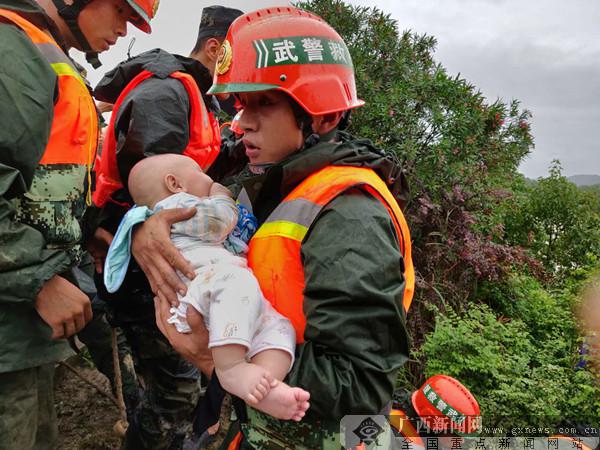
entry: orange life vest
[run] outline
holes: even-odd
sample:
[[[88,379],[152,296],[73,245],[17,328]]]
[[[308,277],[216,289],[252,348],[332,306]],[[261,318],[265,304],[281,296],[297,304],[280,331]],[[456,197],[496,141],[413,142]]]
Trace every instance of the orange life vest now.
[[[0,9],[0,16],[14,24],[24,31],[47,61],[57,75],[58,83],[58,98],[54,106],[54,115],[49,140],[39,164],[44,165],[70,164],[87,167],[88,188],[91,184],[91,169],[96,153],[98,141],[98,117],[94,102],[88,89],[78,70],[54,39],[48,34],[15,12],[7,9]],[[70,179],[70,184],[79,186],[79,180]],[[80,179],[81,188],[83,191],[84,179]]]
[[[169,76],[180,81],[183,85],[190,99],[189,142],[183,153],[196,161],[203,169],[207,169],[214,161],[219,153],[221,140],[219,126],[217,121],[213,114],[208,111],[196,82],[191,75],[183,72],[173,72]],[[119,109],[126,96],[141,83],[155,74],[147,70],[143,70],[135,77],[131,81],[120,94],[114,105],[102,151],[96,162],[96,188],[93,198],[95,204],[101,208],[108,200],[113,201],[112,194],[123,187],[117,164],[116,149],[115,124]]]
[[[411,255],[411,243],[409,229],[400,208],[385,184],[371,169],[355,167],[329,166],[311,175],[295,188],[271,214],[254,235],[249,244],[248,262],[258,280],[264,295],[271,302],[275,309],[291,321],[296,331],[296,339],[298,343],[304,342],[304,333],[306,321],[303,311],[303,293],[305,285],[304,270],[301,257],[301,245],[311,226],[325,206],[339,195],[351,188],[360,188],[371,194],[385,205],[392,219],[397,235],[404,262],[405,289],[402,302],[405,313],[409,310],[414,291],[414,271]],[[239,200],[244,203],[243,194]]]

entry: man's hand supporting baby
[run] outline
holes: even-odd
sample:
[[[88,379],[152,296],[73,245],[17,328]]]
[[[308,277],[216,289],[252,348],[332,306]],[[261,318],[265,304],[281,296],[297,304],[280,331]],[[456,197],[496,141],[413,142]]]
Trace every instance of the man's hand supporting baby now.
[[[191,333],[180,333],[170,324],[167,321],[170,316],[170,304],[164,299],[155,298],[155,308],[156,322],[159,329],[167,338],[175,350],[179,353],[186,359],[200,369],[206,376],[210,378],[214,369],[214,365],[211,352],[208,348],[209,336],[202,317],[194,308],[188,308],[186,320],[191,329]]]

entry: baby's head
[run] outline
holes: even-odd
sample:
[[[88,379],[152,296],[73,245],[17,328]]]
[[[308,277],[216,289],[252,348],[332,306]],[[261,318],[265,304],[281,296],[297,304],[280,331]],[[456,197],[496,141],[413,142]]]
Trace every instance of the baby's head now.
[[[144,158],[133,167],[129,175],[128,184],[129,191],[136,205],[141,206],[146,206],[153,209],[156,203],[173,194],[184,192],[200,197],[209,196],[214,182],[209,176],[205,174],[197,163],[192,159],[186,156],[175,154],[164,154]]]

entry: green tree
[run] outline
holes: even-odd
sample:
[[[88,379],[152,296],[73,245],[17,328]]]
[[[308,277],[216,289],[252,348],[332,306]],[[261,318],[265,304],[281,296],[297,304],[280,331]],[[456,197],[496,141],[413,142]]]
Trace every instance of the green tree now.
[[[533,186],[526,188],[524,193],[514,203],[514,207],[507,211],[506,224],[507,236],[513,244],[529,248],[535,257],[541,261],[549,272],[562,277],[579,268],[597,263],[597,256],[600,252],[600,215],[598,211],[598,198],[592,190],[584,191],[563,177],[559,161],[553,161],[548,177],[539,179]]]

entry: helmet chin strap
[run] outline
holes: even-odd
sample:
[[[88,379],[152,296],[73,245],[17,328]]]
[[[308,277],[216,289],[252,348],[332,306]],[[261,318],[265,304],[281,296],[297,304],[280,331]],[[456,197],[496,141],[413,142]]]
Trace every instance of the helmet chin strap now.
[[[60,16],[67,24],[71,32],[79,44],[86,55],[86,60],[95,68],[99,68],[101,64],[98,58],[98,52],[93,51],[78,24],[78,18],[80,13],[91,0],[74,0],[73,5],[68,5],[62,0],[52,0],[57,9],[57,11]]]
[[[305,138],[304,143],[300,150],[298,151],[302,151],[315,145],[319,143],[321,136],[315,133],[311,133],[310,135]]]
[[[303,139],[303,144],[296,152],[300,152],[315,145],[320,142],[320,136],[313,131],[313,121],[311,116],[295,102],[292,102],[292,110],[293,108],[297,124],[300,129],[302,133]]]

